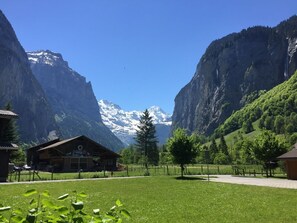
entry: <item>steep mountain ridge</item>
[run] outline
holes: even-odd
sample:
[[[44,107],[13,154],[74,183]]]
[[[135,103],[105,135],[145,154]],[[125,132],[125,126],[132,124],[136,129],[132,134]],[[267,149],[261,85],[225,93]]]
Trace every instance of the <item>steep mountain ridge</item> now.
[[[52,111],[45,94],[40,85],[32,73],[26,53],[20,44],[11,25],[2,12],[0,11],[0,76],[1,80],[0,85],[0,106],[2,109],[7,102],[11,102],[14,112],[19,115],[18,124],[21,141],[25,142],[40,141],[48,140],[48,137],[55,137],[59,133],[59,129],[54,120]]]
[[[200,60],[193,78],[178,94],[175,99],[175,106],[173,114],[173,128],[180,127],[187,129],[190,133],[196,131],[203,134],[209,135],[235,111],[239,109],[245,105],[250,95],[257,93],[262,90],[268,90],[288,79],[293,74],[297,67],[296,43],[297,21],[297,16],[293,16],[288,20],[281,23],[276,28],[263,27],[259,26],[246,29],[238,33],[234,33],[220,39],[212,42]]]
[[[100,100],[98,103],[100,108],[100,112],[104,123],[121,141],[127,145],[134,143],[134,138],[136,134],[137,126],[139,123],[140,118],[144,111],[124,111],[120,106],[106,100]],[[156,106],[151,106],[148,110],[152,118],[156,128],[156,135],[159,141],[159,144],[164,144],[169,136],[171,125],[171,116],[163,111],[160,107]]]
[[[28,52],[28,57],[31,64],[31,68],[37,80],[38,80],[47,96],[55,114],[55,121],[61,130],[62,136],[66,138],[81,135],[85,135],[111,149],[116,150],[123,148],[123,144],[103,123],[99,112],[99,108],[90,82],[86,82],[85,78],[69,67],[67,62],[63,58],[61,54],[47,50],[45,51]]]
[[[271,130],[278,134],[285,134],[290,135],[294,132],[297,132],[297,70],[288,80],[278,85],[256,99],[231,115],[223,124],[218,127],[216,131],[217,135],[225,135],[237,130],[241,128],[247,122],[254,122],[259,120],[259,127],[265,129]]]

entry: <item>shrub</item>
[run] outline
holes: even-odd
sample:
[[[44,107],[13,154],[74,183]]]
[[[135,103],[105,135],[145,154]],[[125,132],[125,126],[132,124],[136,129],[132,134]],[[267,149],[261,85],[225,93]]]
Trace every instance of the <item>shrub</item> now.
[[[27,191],[24,195],[26,197],[32,197],[29,203],[28,208],[25,212],[19,208],[16,208],[8,206],[4,206],[0,204],[0,222],[30,223],[43,222],[74,223],[83,223],[87,222],[94,223],[108,222],[113,223],[119,223],[123,221],[123,217],[130,218],[130,214],[127,210],[123,208],[123,205],[118,199],[115,204],[108,212],[104,213],[101,212],[100,209],[93,209],[93,214],[88,214],[83,210],[85,205],[84,201],[88,194],[82,193],[78,193],[74,190],[73,194],[66,194],[62,195],[55,199],[56,198],[51,197],[48,191],[46,191],[39,193],[34,189],[32,189]]]
[[[230,161],[227,155],[220,151],[217,155],[216,153],[216,155],[213,162],[214,162],[214,164],[222,165],[229,164]]]

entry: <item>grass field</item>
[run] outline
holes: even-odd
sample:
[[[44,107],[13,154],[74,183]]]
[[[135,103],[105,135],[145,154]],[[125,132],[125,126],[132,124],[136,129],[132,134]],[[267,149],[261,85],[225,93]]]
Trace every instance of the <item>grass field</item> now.
[[[113,205],[116,199],[120,199],[132,215],[132,219],[126,222],[176,222],[180,223],[185,222],[287,222],[297,222],[297,190],[250,186],[236,185],[208,182],[197,178],[194,180],[179,180],[171,176],[165,177],[149,177],[133,179],[134,178],[122,179],[117,178],[106,180],[91,180],[71,182],[57,182],[26,184],[0,185],[0,202],[4,205],[11,205],[21,207],[26,207],[29,199],[20,195],[28,189],[34,188],[40,191],[49,190],[51,194],[58,196],[74,190],[87,193],[89,196],[86,206],[91,207],[98,207],[105,211]]]
[[[247,134],[243,133],[242,129],[241,128],[224,136],[226,142],[228,147],[231,148],[233,147],[236,142],[240,138],[239,135],[243,136],[243,137],[248,139],[251,140],[255,139],[257,136],[261,134],[261,130],[259,127],[259,120],[256,121],[252,123],[254,129],[255,130]],[[220,142],[220,138],[217,138],[216,141],[216,142],[218,146]],[[210,146],[211,142],[208,142],[204,145]]]

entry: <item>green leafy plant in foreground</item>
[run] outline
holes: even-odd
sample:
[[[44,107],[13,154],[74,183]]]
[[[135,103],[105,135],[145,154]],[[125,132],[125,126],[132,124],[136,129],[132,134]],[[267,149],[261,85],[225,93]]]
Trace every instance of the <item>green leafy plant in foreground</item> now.
[[[98,209],[93,209],[93,213],[89,214],[84,211],[85,203],[84,201],[88,195],[83,192],[79,193],[75,191],[71,194],[64,194],[54,199],[47,190],[40,193],[34,189],[32,189],[22,194],[26,197],[30,197],[31,199],[28,206],[28,210],[24,212],[23,209],[0,205],[0,222],[25,223],[47,222],[58,223],[83,223],[87,222],[92,223],[121,223],[123,218],[130,218],[130,214],[127,210],[123,208],[123,205],[120,200],[116,201],[114,206],[107,212],[103,213]]]

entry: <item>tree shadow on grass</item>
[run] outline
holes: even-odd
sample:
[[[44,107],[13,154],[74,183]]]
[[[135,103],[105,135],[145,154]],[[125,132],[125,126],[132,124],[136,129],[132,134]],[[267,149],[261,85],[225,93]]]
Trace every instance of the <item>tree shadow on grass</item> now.
[[[204,178],[200,177],[196,177],[186,176],[182,176],[184,177],[179,176],[179,177],[174,178],[177,180],[186,180],[184,181],[191,180],[206,180]]]

